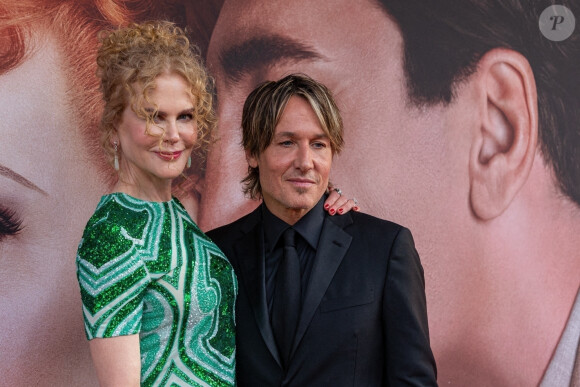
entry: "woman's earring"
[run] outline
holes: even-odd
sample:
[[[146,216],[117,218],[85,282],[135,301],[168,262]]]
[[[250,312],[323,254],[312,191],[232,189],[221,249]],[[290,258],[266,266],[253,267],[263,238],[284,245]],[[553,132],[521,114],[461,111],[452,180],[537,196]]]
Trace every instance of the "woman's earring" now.
[[[191,156],[189,156],[187,160],[186,167],[189,168],[191,167],[192,159],[191,161]]]
[[[117,171],[119,171],[119,167],[118,152],[118,144],[116,140],[114,143],[114,169]]]

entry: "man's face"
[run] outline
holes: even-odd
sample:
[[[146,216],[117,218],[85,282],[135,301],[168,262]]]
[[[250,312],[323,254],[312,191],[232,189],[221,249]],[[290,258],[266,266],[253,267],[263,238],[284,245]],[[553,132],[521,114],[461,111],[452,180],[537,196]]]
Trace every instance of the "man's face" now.
[[[210,149],[199,223],[205,231],[236,220],[259,204],[244,197],[240,182],[247,172],[247,163],[241,145],[241,113],[244,100],[257,84],[266,80],[276,80],[289,73],[302,72],[327,85],[333,93],[343,116],[345,145],[344,151],[334,160],[331,181],[345,192],[357,198],[365,212],[403,224],[412,230],[425,269],[432,343],[435,353],[455,340],[463,340],[456,322],[478,317],[471,311],[482,297],[477,288],[471,289],[481,263],[467,264],[475,242],[466,237],[472,219],[469,204],[469,178],[467,170],[471,140],[469,128],[473,127],[476,116],[464,101],[469,99],[462,95],[451,106],[418,108],[408,102],[402,55],[402,38],[397,26],[381,8],[372,2],[356,2],[341,0],[318,2],[302,0],[282,2],[251,0],[225,1],[209,46],[208,65],[216,79],[219,118],[218,139]]]
[[[293,96],[288,102],[277,125],[270,145],[257,157],[248,155],[248,163],[254,168],[258,167],[263,200],[270,211],[275,215],[289,224],[293,224],[314,207],[323,195],[327,187],[332,160],[332,152],[329,138],[323,130],[316,115],[308,102],[304,98]]]

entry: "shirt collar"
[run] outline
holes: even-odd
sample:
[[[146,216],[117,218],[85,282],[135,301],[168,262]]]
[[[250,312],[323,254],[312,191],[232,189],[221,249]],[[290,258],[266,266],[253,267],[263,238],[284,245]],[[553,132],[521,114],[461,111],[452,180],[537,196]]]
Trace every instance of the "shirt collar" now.
[[[293,227],[312,248],[316,250],[324,221],[325,215],[323,205],[327,195],[324,195],[315,206],[298,221],[294,226],[291,226],[270,212],[264,203],[262,203],[262,217],[264,228],[265,239],[267,250],[271,251],[274,247],[285,230],[290,227]]]

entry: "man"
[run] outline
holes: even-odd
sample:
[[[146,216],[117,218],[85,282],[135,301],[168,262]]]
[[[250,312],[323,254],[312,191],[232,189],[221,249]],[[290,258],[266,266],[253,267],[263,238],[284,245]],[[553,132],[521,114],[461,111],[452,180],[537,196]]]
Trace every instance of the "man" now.
[[[578,27],[569,39],[556,43],[542,36],[537,24],[541,13],[551,2],[519,0],[413,1],[350,2],[345,0],[276,2],[256,0],[225,1],[209,46],[208,65],[215,75],[219,101],[219,132],[208,157],[206,188],[202,198],[200,223],[204,230],[224,224],[255,209],[256,203],[245,199],[238,185],[246,170],[245,154],[240,150],[239,120],[244,97],[260,82],[300,70],[329,85],[343,114],[348,147],[334,163],[333,182],[350,190],[372,214],[391,219],[412,228],[426,271],[431,343],[437,360],[440,384],[479,386],[537,385],[545,376],[546,384],[566,385],[571,378],[579,330],[571,313],[580,283],[580,194],[579,152],[580,70]],[[562,1],[576,16],[580,15],[577,1]],[[560,342],[560,348],[568,348],[566,356],[553,355]],[[563,381],[550,383],[553,368]]]
[[[278,81],[266,82],[251,93],[245,103],[242,117],[243,145],[249,165],[244,191],[254,198],[263,198],[263,204],[250,214],[233,223],[208,233],[231,261],[239,280],[239,294],[236,307],[237,355],[237,381],[242,386],[357,386],[399,385],[436,386],[435,363],[430,349],[422,268],[409,231],[401,226],[366,215],[353,212],[338,217],[326,216],[323,205],[333,157],[343,147],[342,120],[331,94],[324,86],[305,76],[290,75]]]

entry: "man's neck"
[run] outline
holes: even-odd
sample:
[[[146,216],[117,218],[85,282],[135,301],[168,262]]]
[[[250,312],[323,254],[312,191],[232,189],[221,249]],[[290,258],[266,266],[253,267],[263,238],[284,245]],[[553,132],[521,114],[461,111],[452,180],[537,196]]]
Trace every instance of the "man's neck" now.
[[[268,201],[264,199],[264,204],[271,213],[286,223],[290,225],[294,225],[302,218],[313,209],[318,202],[315,203],[315,205],[309,208],[282,208],[279,206],[269,205]]]
[[[282,220],[286,223],[290,225],[293,225],[297,223],[302,217],[308,213],[311,209],[289,209],[286,211],[281,212],[283,213],[278,213],[272,212],[273,214]]]

